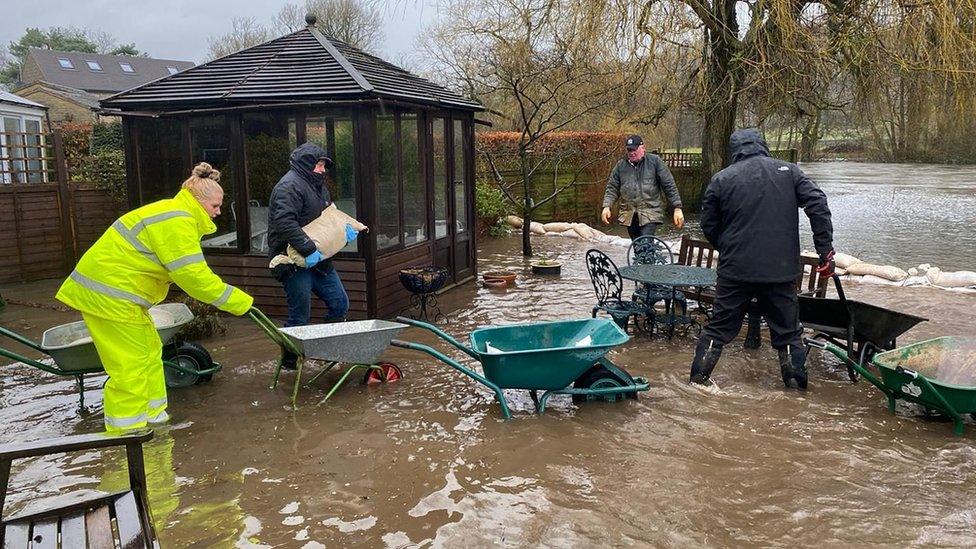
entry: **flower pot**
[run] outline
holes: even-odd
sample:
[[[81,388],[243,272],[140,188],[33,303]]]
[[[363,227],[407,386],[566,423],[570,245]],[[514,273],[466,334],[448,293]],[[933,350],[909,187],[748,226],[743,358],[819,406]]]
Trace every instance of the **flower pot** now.
[[[508,286],[510,282],[500,279],[484,279],[483,283],[486,287],[493,288],[504,288]]]
[[[533,274],[546,275],[559,275],[561,270],[561,262],[532,262],[531,266]]]
[[[504,285],[509,285],[514,283],[517,277],[517,273],[509,271],[492,271],[483,273],[483,278],[486,283],[490,281],[500,281],[504,282]]]

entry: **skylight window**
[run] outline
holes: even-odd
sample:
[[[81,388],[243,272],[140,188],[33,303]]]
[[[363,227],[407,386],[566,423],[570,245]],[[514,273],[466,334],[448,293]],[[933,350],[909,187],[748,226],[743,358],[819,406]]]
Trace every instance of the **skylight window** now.
[[[170,66],[168,66],[166,67],[170,74],[173,75],[179,72],[179,71],[176,67]]]
[[[59,65],[63,69],[74,70],[75,68],[73,64],[70,59],[64,58],[58,58]]]
[[[120,62],[120,67],[123,72],[128,73],[133,73],[135,72],[131,64],[123,62]]]
[[[97,61],[87,60],[86,62],[90,70],[98,72],[102,72],[102,68],[101,66]]]

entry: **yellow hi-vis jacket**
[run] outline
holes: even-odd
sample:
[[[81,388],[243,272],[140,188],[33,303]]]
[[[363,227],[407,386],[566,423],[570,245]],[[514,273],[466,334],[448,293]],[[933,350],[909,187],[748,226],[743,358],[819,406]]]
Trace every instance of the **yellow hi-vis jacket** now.
[[[144,322],[146,310],[166,298],[171,282],[175,283],[193,298],[235,315],[242,315],[252,307],[253,298],[239,289],[225,283],[206,264],[200,244],[201,238],[216,231],[216,226],[198,201],[186,190],[181,190],[174,198],[161,200],[130,211],[118,219],[83,256],[57,293],[57,299],[78,311],[120,322]]]

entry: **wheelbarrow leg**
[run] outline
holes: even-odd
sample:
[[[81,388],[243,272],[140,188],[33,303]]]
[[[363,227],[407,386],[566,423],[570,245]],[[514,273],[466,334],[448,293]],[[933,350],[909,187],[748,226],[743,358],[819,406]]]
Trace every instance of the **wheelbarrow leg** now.
[[[319,403],[320,405],[328,401],[331,397],[345,382],[348,377],[355,371],[360,368],[369,369],[382,369],[371,365],[353,364],[347,369],[323,399]]]
[[[297,362],[296,371],[296,375],[292,393],[292,406],[293,410],[297,408],[297,396],[300,385],[301,376],[303,368],[305,361],[305,357],[299,357]],[[280,371],[280,364],[279,369]]]
[[[272,390],[276,389],[282,368],[283,358],[279,359],[272,382],[269,388]]]
[[[321,377],[328,372],[335,366],[339,363],[334,361],[330,361],[326,367],[318,373],[311,379],[307,382],[306,387],[310,387]]]
[[[82,374],[76,376],[76,383],[78,387],[79,393],[79,411],[84,413],[85,409],[84,394],[85,389],[84,380],[84,375]]]

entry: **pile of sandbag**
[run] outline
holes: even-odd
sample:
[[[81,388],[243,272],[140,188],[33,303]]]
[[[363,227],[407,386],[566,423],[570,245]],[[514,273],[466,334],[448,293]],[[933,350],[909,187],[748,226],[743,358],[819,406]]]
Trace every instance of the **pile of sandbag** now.
[[[610,243],[616,245],[629,246],[632,241],[628,239],[606,234],[584,223],[552,222],[544,224],[532,221],[529,228],[531,234],[542,236],[556,236],[573,238],[579,240]],[[509,215],[503,219],[507,224],[516,229],[521,229],[524,223],[523,219],[514,215]]]
[[[944,272],[940,269],[929,264],[923,264],[911,268],[906,271],[896,267],[877,265],[865,262],[849,254],[837,253],[834,258],[838,274],[856,276],[861,282],[876,283],[904,286],[934,286],[953,289],[976,289],[976,272],[968,271]],[[803,251],[804,255],[816,255],[811,252]]]
[[[948,288],[976,288],[976,272],[970,271],[942,272],[938,267],[931,267],[925,271],[925,276],[932,285]]]

